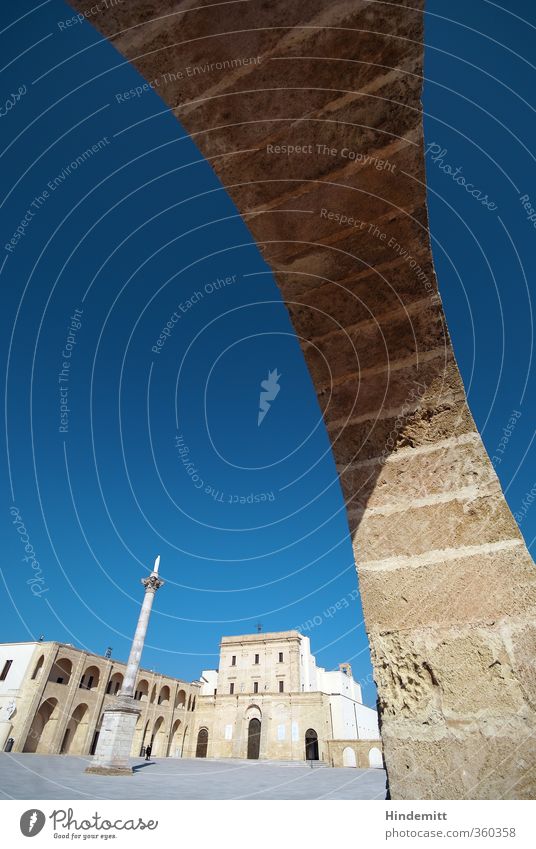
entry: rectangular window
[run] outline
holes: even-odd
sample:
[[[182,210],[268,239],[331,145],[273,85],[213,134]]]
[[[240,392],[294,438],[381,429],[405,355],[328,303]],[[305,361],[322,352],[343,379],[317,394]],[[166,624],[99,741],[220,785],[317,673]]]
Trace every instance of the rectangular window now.
[[[232,666],[236,666],[236,656],[232,656],[231,660],[231,664]]]
[[[255,662],[254,660],[255,665],[258,665],[259,663],[259,654],[255,654]]]
[[[284,692],[284,683],[281,679],[279,682],[279,691],[280,693]]]
[[[279,652],[279,662],[282,663],[283,661],[283,652]]]
[[[258,693],[258,683],[259,682],[255,681],[253,683],[253,691],[254,693]]]
[[[12,667],[13,660],[7,660],[5,663],[0,676],[0,680],[3,681],[5,680],[9,672],[11,665]]]
[[[234,694],[234,687],[235,687],[234,683],[230,683],[230,689],[229,691],[231,695]]]

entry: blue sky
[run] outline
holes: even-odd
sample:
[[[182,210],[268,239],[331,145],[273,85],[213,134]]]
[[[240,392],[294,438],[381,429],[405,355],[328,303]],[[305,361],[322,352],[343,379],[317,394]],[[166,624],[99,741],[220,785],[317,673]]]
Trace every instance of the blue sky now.
[[[275,283],[239,215],[198,150],[152,91],[119,104],[115,95],[144,82],[87,23],[60,32],[56,23],[73,14],[64,4],[53,0],[0,35],[8,65],[2,74],[2,90],[21,94],[3,121],[2,186],[12,190],[0,209],[3,244],[15,237],[11,251],[2,250],[3,331],[0,342],[7,371],[7,443],[2,454],[5,496],[2,572],[6,598],[0,640],[13,641],[44,636],[126,659],[141,595],[140,579],[158,552],[166,585],[157,596],[143,665],[188,679],[217,664],[218,641],[223,634],[286,629],[322,620],[308,632],[319,663],[329,668],[350,660],[370,705],[375,699],[344,507],[312,385]],[[536,14],[527,1],[509,4],[509,14],[488,2],[436,2],[427,3],[424,104],[432,240],[441,293],[472,410],[514,512],[535,483],[531,301],[536,231],[519,199],[528,193],[536,208],[536,179],[530,148],[536,70],[526,62],[533,36]],[[15,505],[42,571],[42,584],[35,585],[10,510]],[[260,427],[257,422],[261,382],[276,368],[280,389]],[[439,166],[448,163],[497,204],[496,211],[483,206]],[[2,28],[36,5],[25,1],[2,5]],[[529,509],[520,524],[529,544],[533,541],[536,517]],[[506,443],[500,442],[513,410],[520,413]],[[74,168],[69,164],[94,144],[96,149]]]

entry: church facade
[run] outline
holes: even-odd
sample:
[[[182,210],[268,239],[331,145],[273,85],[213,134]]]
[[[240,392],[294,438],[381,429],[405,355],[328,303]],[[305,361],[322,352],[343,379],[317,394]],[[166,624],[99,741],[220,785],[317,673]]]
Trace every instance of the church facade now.
[[[191,755],[225,758],[255,758],[279,760],[319,760],[330,764],[336,760],[334,741],[347,741],[350,747],[358,741],[372,741],[376,743],[368,748],[378,748],[379,735],[376,711],[362,704],[361,687],[353,678],[349,664],[342,664],[337,671],[328,671],[316,665],[315,657],[311,653],[309,639],[296,631],[253,634],[222,638],[219,670],[204,670],[201,677],[202,685],[196,704],[196,724],[198,728],[195,751],[190,751]],[[367,745],[353,746],[357,759],[357,751],[363,752]]]
[[[149,743],[154,757],[194,757],[266,759],[295,761],[314,760],[333,766],[382,767],[381,745],[376,711],[362,704],[360,685],[353,679],[348,663],[331,672],[317,666],[308,639],[296,631],[222,637],[218,670],[204,670],[199,681],[189,682],[140,668],[134,698],[140,711],[130,755],[139,757]],[[105,708],[113,705],[123,682],[126,665],[112,658],[102,657],[56,641],[0,644],[0,751],[11,751],[89,756],[95,752]]]

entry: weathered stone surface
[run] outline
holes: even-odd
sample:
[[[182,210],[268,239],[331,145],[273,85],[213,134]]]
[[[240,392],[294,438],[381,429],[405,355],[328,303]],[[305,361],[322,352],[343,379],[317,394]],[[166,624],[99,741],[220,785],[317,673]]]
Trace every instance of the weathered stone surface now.
[[[476,728],[459,737],[437,740],[414,739],[407,741],[384,735],[384,750],[386,758],[392,761],[393,765],[389,772],[389,779],[396,788],[401,797],[407,799],[437,799],[436,786],[442,786],[444,799],[534,799],[534,763],[536,756],[534,737],[515,734],[502,736],[488,736]]]
[[[355,528],[353,543],[358,563],[398,556],[411,557],[431,550],[469,546],[476,543],[492,543],[519,537],[518,528],[510,512],[503,510],[502,494],[467,499],[458,498],[429,505],[415,505],[395,512],[355,514],[349,509],[350,526]]]
[[[446,440],[444,444],[439,443],[434,449],[419,453],[408,450],[392,454],[371,462],[360,462],[339,467],[342,488],[347,502],[353,506],[375,508],[389,505],[403,507],[415,499],[429,498],[447,491],[456,492],[473,488],[481,494],[498,489],[498,482],[493,468],[487,461],[487,455],[476,433],[469,441],[458,441]]]
[[[495,550],[484,553],[468,550],[466,557],[456,556],[448,559],[439,552],[437,561],[415,565],[415,559],[398,568],[376,569],[360,566],[360,585],[368,627],[371,631],[401,629],[415,629],[432,625],[440,626],[473,623],[497,622],[507,617],[520,617],[536,605],[536,570],[523,545],[511,548]],[[519,640],[519,654],[522,665],[532,654],[534,633],[525,633]],[[505,570],[505,559],[516,567],[519,583],[515,588]],[[527,675],[527,680],[535,681],[536,677]]]
[[[134,0],[91,19],[148,80],[158,80],[157,91],[179,117],[212,164],[237,205],[274,273],[302,342],[339,467],[416,448],[413,462],[406,453],[397,468],[377,463],[378,495],[372,475],[361,498],[362,474],[352,468],[344,482],[358,562],[388,558],[416,561],[423,582],[404,576],[407,605],[416,611],[424,594],[446,593],[444,572],[421,564],[419,557],[444,549],[521,539],[482,449],[453,458],[438,451],[436,474],[418,449],[451,438],[476,434],[444,324],[431,262],[426,207],[421,105],[422,67],[422,1],[374,4],[359,0],[212,4]],[[426,601],[407,629],[396,615],[390,571],[385,571],[385,584],[363,572],[363,595],[382,716],[386,761],[392,798],[524,797],[536,795],[533,778],[535,758],[527,736],[534,731],[534,607],[530,593],[522,610],[519,600],[530,584],[526,558],[508,548],[487,561],[478,553],[459,557],[459,574],[453,575],[452,614],[460,633],[446,637],[435,605]],[[261,57],[240,66],[170,78],[169,73],[241,57]],[[312,145],[311,153],[287,156],[273,145]],[[359,366],[354,360],[337,323],[344,327],[360,348]],[[494,604],[481,582],[503,573]],[[385,345],[375,329],[355,326],[374,318],[382,328]],[[398,506],[406,499],[406,509],[389,513],[389,491]],[[388,637],[375,630],[375,621],[388,622]],[[481,488],[482,492],[457,494],[460,486]],[[310,346],[318,343],[328,365]],[[82,0],[72,0],[72,6],[83,11]],[[472,600],[464,597],[476,582]]]

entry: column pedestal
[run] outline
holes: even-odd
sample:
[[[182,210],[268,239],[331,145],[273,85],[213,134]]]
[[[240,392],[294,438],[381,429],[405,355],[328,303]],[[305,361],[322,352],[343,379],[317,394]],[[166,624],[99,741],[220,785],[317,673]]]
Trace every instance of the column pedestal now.
[[[85,773],[104,775],[131,775],[133,771],[130,765],[130,757],[135,728],[141,711],[132,697],[124,697],[118,696],[117,705],[104,711],[101,729],[99,735],[97,750],[90,766],[86,768]]]

